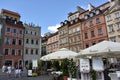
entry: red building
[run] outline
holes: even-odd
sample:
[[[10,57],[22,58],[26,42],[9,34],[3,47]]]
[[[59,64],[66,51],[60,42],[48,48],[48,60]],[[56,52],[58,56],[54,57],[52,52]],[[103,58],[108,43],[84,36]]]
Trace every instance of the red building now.
[[[24,38],[24,35],[23,37],[24,33],[24,29],[25,29],[22,22],[20,20],[20,15],[18,13],[3,9],[2,8],[1,14],[3,18],[4,23],[3,21],[2,26],[2,32],[1,36],[3,37],[1,37],[2,41],[2,48],[1,46],[2,52],[1,51],[2,55],[2,65],[5,64],[7,65],[10,64],[13,66],[11,67],[15,67],[15,65],[22,65],[23,61],[23,52],[24,46],[23,48],[24,44],[23,42]]]
[[[105,20],[104,14],[103,14],[106,10],[108,7],[106,6],[105,8],[101,9],[99,9],[105,5],[109,4],[107,3],[103,5],[96,8],[90,5],[91,7],[89,8],[92,8],[83,13],[80,15],[84,15],[84,18],[82,24],[82,28],[83,42],[83,49],[87,48],[91,46],[104,40],[108,40],[107,30]]]

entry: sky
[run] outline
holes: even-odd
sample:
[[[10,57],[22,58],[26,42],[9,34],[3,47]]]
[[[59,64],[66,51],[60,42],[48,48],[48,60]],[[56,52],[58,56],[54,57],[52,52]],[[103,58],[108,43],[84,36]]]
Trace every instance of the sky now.
[[[41,35],[43,35],[48,32],[54,33],[60,25],[60,22],[64,22],[62,21],[67,20],[68,13],[70,12],[74,12],[76,11],[76,7],[79,6],[86,10],[88,9],[88,4],[91,3],[94,7],[95,5],[95,7],[100,5],[108,1],[109,0],[0,0],[0,9],[5,9],[13,11],[19,13],[21,16],[21,21],[28,23],[32,23],[36,25],[37,26],[41,26]]]

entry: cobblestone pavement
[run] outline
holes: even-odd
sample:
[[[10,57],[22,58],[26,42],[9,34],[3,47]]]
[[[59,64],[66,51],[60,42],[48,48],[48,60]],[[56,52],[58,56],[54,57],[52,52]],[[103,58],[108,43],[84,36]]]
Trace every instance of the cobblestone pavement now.
[[[7,74],[0,71],[0,80],[54,80],[52,75],[48,76],[50,75],[41,75],[37,77],[29,77],[28,78],[27,73],[22,73],[22,76],[20,77],[16,77],[18,78],[14,77],[14,73],[13,72],[9,78]]]
[[[52,80],[54,79],[50,76],[44,75],[45,76],[41,75],[43,76],[34,77],[30,77],[24,76],[17,78],[16,78],[13,76],[12,75],[9,79],[9,77],[5,75],[0,75],[0,80]]]

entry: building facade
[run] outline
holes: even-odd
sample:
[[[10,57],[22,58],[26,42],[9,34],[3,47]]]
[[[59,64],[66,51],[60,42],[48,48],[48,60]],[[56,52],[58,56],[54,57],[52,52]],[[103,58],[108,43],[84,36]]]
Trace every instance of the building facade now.
[[[34,60],[39,59],[41,56],[41,27],[33,25],[34,24],[25,24],[27,23],[24,24],[25,28],[24,41],[24,60],[25,66],[29,65],[30,62],[31,64],[32,60]]]
[[[24,47],[23,49],[24,43],[24,35],[23,37],[24,33],[24,29],[25,29],[22,22],[20,20],[20,15],[18,13],[14,12],[4,9],[2,9],[1,14],[2,18],[4,21],[2,24],[1,22],[2,26],[2,30],[1,28],[2,32],[1,34],[2,38],[1,36],[2,41],[3,41],[1,45],[2,61],[2,65],[4,64],[9,65],[9,64],[13,67],[17,66],[16,65],[20,66],[18,65],[23,65],[23,56],[24,52],[23,51]]]
[[[61,22],[61,26],[58,28],[59,36],[59,44],[60,48],[68,48],[68,49],[73,51],[78,52],[82,49],[82,41],[81,28],[82,24],[81,26],[81,20],[79,18],[80,13],[84,12],[85,10],[78,6],[77,7],[77,11],[73,13],[71,11],[68,15],[68,20],[66,20],[63,22]]]
[[[58,44],[59,40],[59,36],[57,31],[56,33],[55,33],[50,36],[49,37],[47,43],[47,54],[57,51],[59,48],[59,42]]]
[[[116,1],[112,1],[110,2],[111,4],[110,8],[105,12],[105,16],[107,28],[108,36],[109,40],[115,42],[120,42],[120,1],[118,0],[114,0]]]
[[[82,28],[83,42],[83,47],[84,49],[96,44],[97,43],[102,42],[100,41],[108,40],[107,31],[105,20],[104,14],[103,13],[105,9],[101,10],[98,8],[94,9],[92,11],[88,11],[84,14],[84,18],[82,24]]]
[[[80,52],[80,51],[82,48],[82,35],[81,28],[82,24],[81,26],[81,20],[79,18],[75,18],[77,19],[70,21],[70,23],[68,29],[68,41],[69,49],[75,52]]]
[[[65,48],[69,49],[68,38],[68,29],[69,21],[65,20],[64,22],[61,22],[61,26],[58,28],[59,42],[59,48],[62,49],[60,48]]]

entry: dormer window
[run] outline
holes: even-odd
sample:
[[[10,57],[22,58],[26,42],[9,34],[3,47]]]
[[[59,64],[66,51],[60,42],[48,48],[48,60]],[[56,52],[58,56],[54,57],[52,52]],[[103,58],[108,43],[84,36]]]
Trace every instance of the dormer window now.
[[[75,22],[73,20],[69,23],[73,24]]]
[[[84,15],[86,16],[83,18],[88,19],[88,15]]]
[[[74,22],[78,22],[78,18],[74,20],[76,21]]]
[[[67,24],[68,22],[66,19],[64,23]]]
[[[64,24],[65,23],[61,22],[60,25],[63,26]]]
[[[100,13],[100,10],[96,10],[96,15]]]
[[[93,17],[94,13],[92,13],[94,12],[90,13],[90,17]]]

